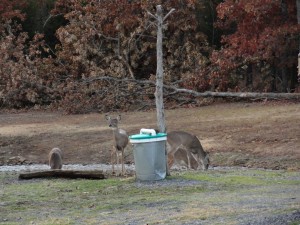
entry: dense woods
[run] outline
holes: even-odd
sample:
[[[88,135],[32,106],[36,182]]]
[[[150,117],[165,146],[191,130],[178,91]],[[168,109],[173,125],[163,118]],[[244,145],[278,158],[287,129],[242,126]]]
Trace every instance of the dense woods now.
[[[190,93],[176,92],[173,88],[189,89],[199,92],[209,91],[218,92],[300,92],[297,68],[298,62],[300,28],[299,21],[300,5],[298,0],[223,0],[171,0],[129,1],[123,0],[105,1],[92,0],[88,1],[78,0],[1,0],[0,5],[0,102],[1,108],[58,108],[70,113],[80,113],[93,111],[130,110],[149,108],[154,107],[154,100],[156,68],[156,29],[155,22],[148,12],[155,14],[156,5],[161,4],[165,13],[175,9],[164,25],[163,50],[164,56],[164,82],[166,86],[164,96],[167,107],[180,104],[198,103]]]

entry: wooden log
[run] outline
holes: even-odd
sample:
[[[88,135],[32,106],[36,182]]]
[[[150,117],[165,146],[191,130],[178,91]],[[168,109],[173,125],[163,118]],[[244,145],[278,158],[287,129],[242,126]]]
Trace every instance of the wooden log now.
[[[173,85],[168,85],[164,84],[163,87],[164,88],[168,90],[172,91],[172,95],[181,93],[183,94],[187,94],[196,97],[216,97],[229,98],[252,99],[279,99],[296,100],[300,101],[300,93],[282,93],[264,92],[260,93],[254,92],[215,92],[209,91],[203,92],[199,92],[189,89],[179,88]],[[95,81],[102,80],[112,80],[116,82],[123,82],[132,83],[130,82],[136,83],[142,85],[146,85],[155,86],[155,82],[148,80],[135,80],[126,78],[120,79],[112,77],[104,76],[102,77],[98,77],[90,79],[85,79],[84,82],[90,83]]]
[[[25,179],[44,178],[49,178],[51,177],[60,178],[79,179],[77,178],[92,179],[104,179],[106,178],[102,171],[86,171],[66,170],[50,170],[48,171],[40,171],[30,172],[20,173],[19,175],[19,179]]]

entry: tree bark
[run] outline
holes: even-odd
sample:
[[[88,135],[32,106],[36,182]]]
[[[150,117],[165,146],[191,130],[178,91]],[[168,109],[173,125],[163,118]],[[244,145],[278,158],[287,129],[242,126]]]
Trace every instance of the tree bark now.
[[[287,68],[285,67],[281,69],[282,84],[281,85],[281,92],[290,92],[290,91],[288,87],[288,81],[287,72]],[[282,59],[286,60],[286,57],[284,56],[282,56]]]
[[[102,171],[84,171],[64,170],[50,170],[48,171],[40,171],[32,172],[20,173],[19,175],[19,179],[25,179],[44,178],[48,178],[52,177],[61,178],[68,178],[75,179],[79,178],[90,179],[104,179],[106,178],[103,173]]]
[[[299,45],[299,49],[298,60],[298,81],[300,84],[300,47]]]
[[[296,0],[297,8],[297,17],[298,23],[300,26],[300,0]],[[300,39],[299,41],[299,47],[298,62],[298,80],[300,83]]]
[[[248,88],[250,87],[252,91],[253,85],[253,66],[254,66],[253,64],[249,64],[247,70],[246,85]]]
[[[157,124],[160,131],[161,132],[165,133],[166,132],[165,121],[164,112],[163,91],[163,52],[162,48],[163,32],[162,33],[163,19],[162,7],[161,5],[157,5],[156,9],[157,23],[157,47],[156,45],[157,53],[157,60],[156,81],[156,90],[155,94],[157,113]]]
[[[296,0],[297,8],[297,16],[298,24],[300,24],[300,0]]]

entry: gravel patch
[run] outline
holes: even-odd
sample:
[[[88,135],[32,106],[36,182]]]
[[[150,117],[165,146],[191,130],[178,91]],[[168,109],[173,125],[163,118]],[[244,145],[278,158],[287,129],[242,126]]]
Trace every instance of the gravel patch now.
[[[48,170],[50,169],[49,165],[45,164],[31,164],[29,165],[14,165],[4,166],[0,166],[0,172],[27,172],[31,171]],[[110,171],[112,168],[112,166],[107,164],[90,164],[86,165],[78,164],[66,164],[68,165],[63,165],[62,169],[65,170],[100,170],[104,172]],[[133,165],[125,165],[126,170],[130,171],[135,170],[135,166]],[[116,166],[115,167],[116,171],[122,167]]]
[[[296,211],[288,214],[276,215],[267,217],[265,216],[261,216],[263,217],[257,216],[259,217],[255,219],[250,222],[248,222],[244,221],[239,224],[242,225],[282,225],[295,224],[292,222],[298,222],[294,225],[299,225],[300,223],[300,211]]]

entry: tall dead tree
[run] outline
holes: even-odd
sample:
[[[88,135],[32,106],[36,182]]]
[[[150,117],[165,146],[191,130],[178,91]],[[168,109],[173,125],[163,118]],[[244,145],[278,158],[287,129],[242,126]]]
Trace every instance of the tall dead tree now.
[[[300,0],[297,0],[297,17],[298,25],[300,25]],[[300,82],[300,39],[299,41],[299,47],[298,62],[298,79]]]
[[[163,18],[163,13],[162,6],[157,4],[156,9],[156,15],[154,15],[149,12],[147,13],[156,20],[157,24],[157,47],[156,45],[157,51],[157,60],[156,81],[156,89],[155,96],[156,102],[157,120],[157,124],[160,131],[165,133],[166,132],[165,119],[164,112],[163,91],[163,38],[163,23],[167,18],[175,9],[171,9]]]

